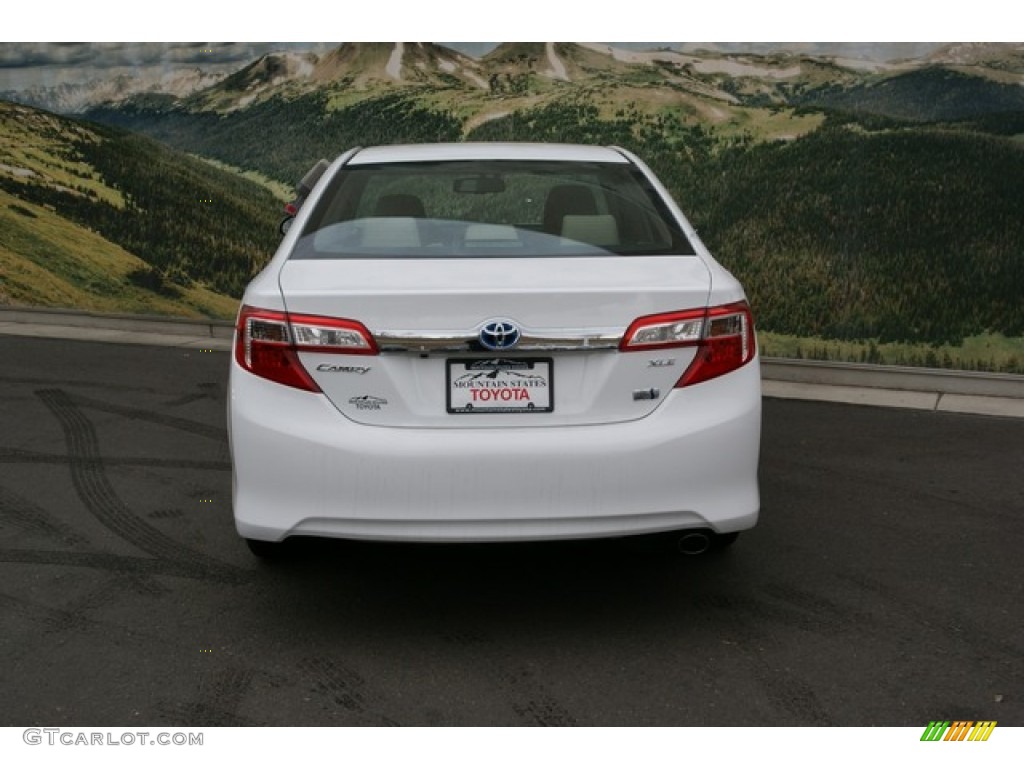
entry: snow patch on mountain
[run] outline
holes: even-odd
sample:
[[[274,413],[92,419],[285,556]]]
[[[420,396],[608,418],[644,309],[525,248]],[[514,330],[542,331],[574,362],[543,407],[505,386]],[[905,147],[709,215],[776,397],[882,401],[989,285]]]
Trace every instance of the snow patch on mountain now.
[[[867,61],[867,60],[842,57],[830,59],[835,65],[843,68],[874,73],[880,73],[900,68],[895,65],[884,62]]]
[[[480,113],[474,116],[467,121],[464,127],[464,133],[468,133],[483,124],[494,120],[502,118],[510,114],[509,110],[486,112]]]
[[[309,57],[296,57],[295,67],[297,76],[305,78],[311,77],[314,72],[314,61],[316,60]]]
[[[468,69],[464,68],[463,70],[463,74],[476,85],[483,90],[489,90],[489,87],[486,81],[478,74]]]
[[[617,61],[630,64],[652,64],[656,62],[668,62],[676,64],[691,64],[701,60],[693,56],[672,51],[662,50],[648,51],[620,49],[607,44],[589,43],[578,43],[579,46],[595,52],[610,56]]]
[[[565,81],[570,81],[568,73],[564,64],[558,56],[554,47],[554,43],[549,42],[545,44],[545,50],[548,62],[551,68],[548,73],[551,77]]]
[[[967,42],[963,43],[956,43],[943,47],[929,55],[929,60],[950,64],[972,65],[982,61],[1001,58],[1015,54],[1019,55],[1024,53],[1024,44],[977,42]]]
[[[404,44],[401,42],[396,43],[385,68],[386,74],[393,79],[397,81],[401,81],[401,68],[404,51]]]
[[[731,60],[721,59],[704,59],[696,61],[693,65],[694,70],[703,74],[726,74],[732,77],[757,77],[773,79],[787,79],[800,75],[801,69],[799,64],[784,68],[774,68]]]

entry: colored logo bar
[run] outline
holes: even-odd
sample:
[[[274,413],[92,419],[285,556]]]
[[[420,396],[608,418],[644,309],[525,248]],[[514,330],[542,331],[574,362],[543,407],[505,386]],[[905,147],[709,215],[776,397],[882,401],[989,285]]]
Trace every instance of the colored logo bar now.
[[[921,737],[920,741],[987,741],[992,732],[997,724],[997,721],[930,721]]]

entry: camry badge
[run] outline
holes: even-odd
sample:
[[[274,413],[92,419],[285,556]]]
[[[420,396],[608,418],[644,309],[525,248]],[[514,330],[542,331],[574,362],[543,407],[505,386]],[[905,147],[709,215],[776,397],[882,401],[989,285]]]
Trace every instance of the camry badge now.
[[[320,372],[334,372],[364,374],[372,369],[367,366],[354,366],[323,363],[317,366],[316,370]]]
[[[494,320],[485,324],[479,335],[480,344],[487,349],[494,351],[513,349],[519,342],[521,335],[519,328],[512,322],[507,320]]]

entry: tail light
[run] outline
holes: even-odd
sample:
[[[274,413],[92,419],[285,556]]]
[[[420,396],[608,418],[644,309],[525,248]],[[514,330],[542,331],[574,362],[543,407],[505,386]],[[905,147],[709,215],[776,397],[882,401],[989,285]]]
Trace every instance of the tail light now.
[[[302,365],[298,357],[298,351],[311,351],[327,353],[375,355],[379,350],[369,331],[360,323],[350,320],[261,309],[245,305],[240,310],[236,328],[235,357],[240,366],[253,374],[281,384],[312,392],[322,391]]]
[[[710,308],[659,314],[638,318],[628,328],[620,345],[620,351],[641,351],[667,348],[697,346],[697,354],[675,386],[683,387],[706,381],[738,369],[753,359],[756,349],[752,317],[748,303],[742,301]]]

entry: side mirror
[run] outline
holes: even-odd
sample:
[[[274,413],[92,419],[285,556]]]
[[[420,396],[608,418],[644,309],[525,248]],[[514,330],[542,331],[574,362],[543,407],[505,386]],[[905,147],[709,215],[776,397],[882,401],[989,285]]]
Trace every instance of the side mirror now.
[[[278,229],[282,235],[286,235],[290,228],[294,220],[294,216],[288,215],[280,221]]]

